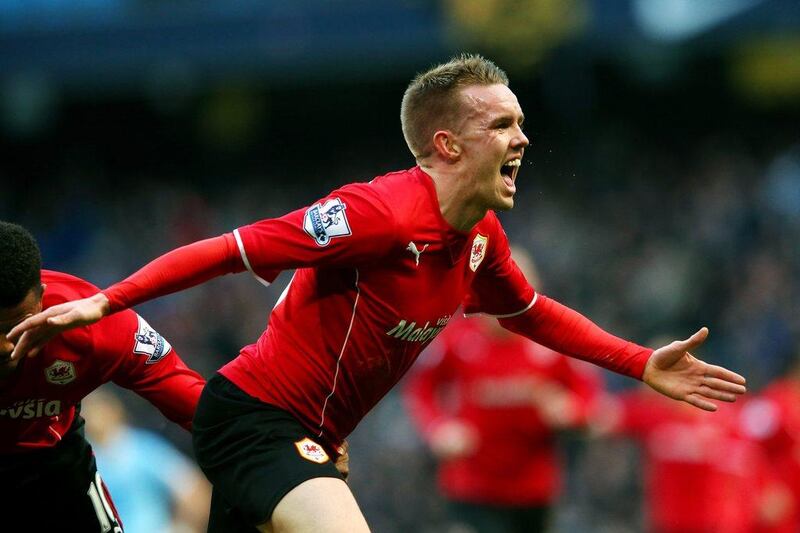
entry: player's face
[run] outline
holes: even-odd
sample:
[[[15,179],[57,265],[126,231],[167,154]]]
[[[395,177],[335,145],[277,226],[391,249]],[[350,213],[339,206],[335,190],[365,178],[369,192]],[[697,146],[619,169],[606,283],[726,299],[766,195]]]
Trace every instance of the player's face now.
[[[530,143],[522,130],[524,116],[515,94],[505,85],[497,84],[486,86],[467,86],[462,91],[465,112],[456,135],[456,141],[461,149],[463,161],[467,162],[471,177],[474,182],[473,193],[475,199],[486,209],[506,210],[512,208],[514,204],[513,198],[516,191],[515,183],[522,160],[525,147]]]
[[[11,374],[16,369],[20,362],[20,358],[12,361],[9,358],[14,347],[12,343],[7,340],[6,335],[16,324],[28,317],[41,311],[41,290],[31,289],[21,303],[16,306],[9,308],[0,308],[0,379],[4,378]]]

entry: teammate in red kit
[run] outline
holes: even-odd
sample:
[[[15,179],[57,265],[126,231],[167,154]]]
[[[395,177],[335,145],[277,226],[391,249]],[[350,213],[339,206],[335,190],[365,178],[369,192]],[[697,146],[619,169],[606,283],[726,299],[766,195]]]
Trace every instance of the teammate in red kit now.
[[[510,257],[508,242],[494,211],[512,208],[517,175],[528,140],[522,130],[523,114],[503,71],[480,56],[462,56],[415,77],[404,95],[401,112],[403,132],[419,166],[346,186],[299,210],[174,250],[101,294],[49,310],[22,322],[11,333],[16,357],[34,354],[42,340],[63,328],[83,325],[146,300],[186,288],[227,273],[248,270],[267,284],[283,269],[298,269],[272,313],[265,333],[210,380],[199,403],[193,431],[197,460],[214,486],[210,530],[215,531],[368,531],[368,526],[352,494],[331,461],[346,436],[400,378],[461,305],[466,312],[496,315],[505,327],[559,351],[645,381],[667,395],[713,411],[713,400],[732,401],[745,390],[742,376],[702,362],[687,353],[705,340],[707,329],[655,351],[608,334],[581,315],[534,291]]]
[[[602,390],[602,380],[596,367],[568,358],[510,332],[488,316],[456,320],[439,336],[410,373],[404,393],[408,409],[422,436],[439,462],[437,475],[440,491],[447,500],[452,521],[468,525],[475,532],[505,533],[546,531],[550,511],[560,494],[562,485],[562,457],[557,445],[558,431],[583,427],[591,406]],[[540,286],[531,259],[523,250],[514,247],[512,255],[529,281]]]
[[[743,406],[740,421],[744,434],[758,444],[770,458],[770,468],[774,482],[766,494],[760,507],[761,515],[760,533],[795,533],[800,527],[800,350],[797,355],[784,374],[770,384],[762,391]]]
[[[642,453],[646,531],[654,533],[762,533],[758,515],[764,489],[770,483],[766,466],[769,459],[752,441],[743,437],[738,429],[738,408],[726,406],[714,415],[694,409],[684,404],[673,402],[647,389],[640,388],[619,394],[600,410],[594,423],[598,434],[619,434],[633,438],[641,445]]]
[[[5,508],[4,519],[27,531],[120,532],[121,524],[97,469],[91,447],[84,437],[84,421],[80,415],[80,401],[99,386],[110,381],[136,392],[160,409],[165,416],[188,430],[204,383],[202,377],[185,366],[168,342],[131,310],[118,313],[97,324],[61,333],[44,344],[38,357],[31,359],[9,359],[14,345],[5,337],[8,331],[26,317],[57,304],[95,294],[100,290],[77,277],[42,269],[38,246],[29,232],[17,225],[0,221],[0,359],[0,507]]]

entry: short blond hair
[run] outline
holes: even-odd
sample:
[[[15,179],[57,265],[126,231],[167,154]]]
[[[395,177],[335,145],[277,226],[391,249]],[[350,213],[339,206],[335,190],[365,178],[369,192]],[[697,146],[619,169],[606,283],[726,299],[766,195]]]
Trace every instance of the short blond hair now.
[[[459,90],[465,86],[502,84],[507,86],[509,82],[506,73],[491,61],[477,54],[462,54],[445,63],[438,65],[417,75],[411,82],[404,93],[401,106],[401,122],[404,138],[413,155],[418,159],[430,155],[432,148],[432,137],[436,131],[452,124],[455,116],[460,109]]]

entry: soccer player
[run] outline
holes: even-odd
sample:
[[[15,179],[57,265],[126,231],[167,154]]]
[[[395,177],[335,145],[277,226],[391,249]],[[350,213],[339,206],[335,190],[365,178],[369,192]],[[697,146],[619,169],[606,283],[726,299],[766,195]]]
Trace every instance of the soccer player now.
[[[558,431],[583,427],[593,403],[601,394],[602,381],[597,368],[564,356],[502,328],[497,320],[479,315],[475,318],[456,319],[439,335],[412,370],[403,391],[409,413],[438,462],[437,477],[440,491],[447,501],[452,522],[467,525],[470,531],[500,533],[529,533],[545,531],[563,483],[563,461],[557,443]],[[541,287],[530,256],[518,247],[512,247],[512,256],[529,281]]]
[[[146,300],[187,288],[226,273],[248,270],[266,284],[284,269],[298,269],[273,310],[266,331],[209,381],[198,406],[193,433],[197,460],[214,486],[210,524],[211,531],[343,531],[369,531],[352,493],[331,462],[346,436],[400,378],[461,305],[465,312],[498,316],[503,326],[560,352],[586,359],[649,384],[663,393],[703,409],[715,410],[713,400],[732,401],[744,390],[744,377],[698,360],[688,352],[705,341],[707,329],[654,351],[610,335],[576,312],[534,291],[511,259],[507,240],[494,211],[513,207],[516,180],[528,140],[522,131],[523,113],[503,71],[482,56],[463,55],[417,76],[407,88],[401,107],[402,132],[417,162],[415,167],[340,188],[304,208],[176,249],[157,259],[127,279],[94,296],[51,309],[25,320],[11,331],[16,357],[35,354],[41,341],[63,328],[84,325]]]
[[[124,521],[126,533],[181,532],[186,533],[199,533],[207,528],[211,486],[197,466],[160,433],[137,427],[128,422],[128,413],[120,397],[102,386],[82,400],[82,413],[86,421],[86,434],[91,444],[104,481],[114,498],[115,505]]]
[[[620,435],[636,440],[642,451],[642,470],[645,514],[645,530],[654,533],[704,533],[708,532],[747,533],[767,531],[759,523],[759,511],[770,458],[738,430],[738,409],[734,406],[725,406],[713,415],[670,400],[644,387],[639,387],[609,398],[603,409],[598,411],[592,424],[597,435]]]
[[[5,336],[8,331],[26,317],[63,302],[96,294],[99,289],[80,279],[60,272],[42,270],[39,249],[31,234],[18,225],[0,221],[0,398],[0,498],[4,520],[26,531],[120,532],[123,527],[98,471],[91,447],[84,437],[84,421],[80,414],[81,400],[100,385],[110,381],[134,391],[154,404],[165,416],[188,430],[204,383],[200,375],[186,367],[169,343],[132,310],[118,313],[96,324],[60,333],[43,345],[38,358],[13,360],[9,357],[14,346]]]
[[[740,423],[744,434],[760,446],[769,457],[772,477],[774,481],[761,506],[762,523],[759,531],[765,533],[783,533],[796,532],[800,523],[800,349],[784,373],[743,406]]]

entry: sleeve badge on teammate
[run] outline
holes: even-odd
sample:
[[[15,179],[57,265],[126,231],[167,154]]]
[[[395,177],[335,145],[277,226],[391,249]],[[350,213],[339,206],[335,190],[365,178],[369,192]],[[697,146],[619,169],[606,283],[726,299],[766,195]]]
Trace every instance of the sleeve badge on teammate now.
[[[472,244],[470,255],[469,267],[474,273],[483,260],[485,256],[488,237],[478,234],[477,234]]]
[[[306,437],[294,443],[301,457],[312,462],[323,464],[329,461],[329,457],[323,447]]]
[[[76,372],[73,363],[57,359],[53,364],[45,368],[45,374],[46,380],[50,383],[60,385],[65,385],[75,380],[76,376]]]
[[[138,327],[135,336],[135,344],[133,350],[134,353],[148,356],[146,364],[152,364],[158,362],[171,351],[171,345],[140,316],[137,315],[138,321]]]
[[[345,212],[346,206],[339,198],[335,198],[322,203],[318,203],[313,205],[306,211],[303,224],[305,232],[314,239],[317,244],[322,247],[327,246],[332,238],[348,236],[352,234]]]

